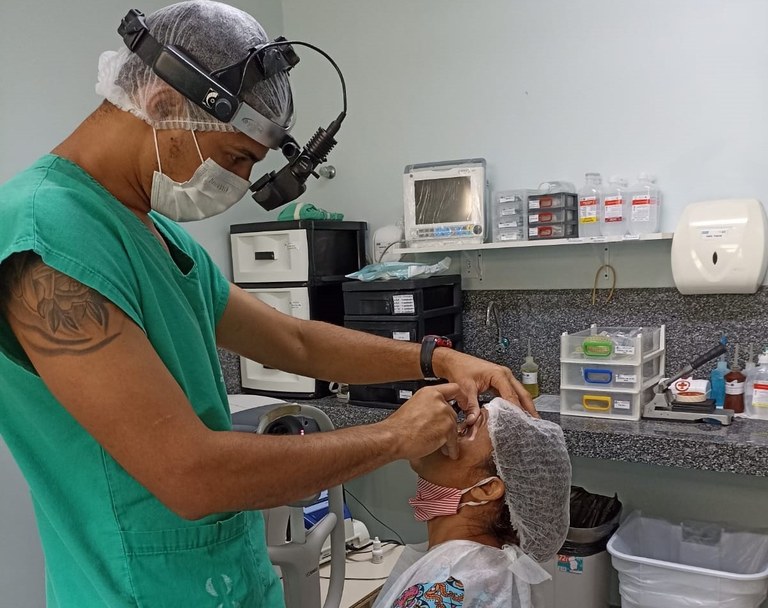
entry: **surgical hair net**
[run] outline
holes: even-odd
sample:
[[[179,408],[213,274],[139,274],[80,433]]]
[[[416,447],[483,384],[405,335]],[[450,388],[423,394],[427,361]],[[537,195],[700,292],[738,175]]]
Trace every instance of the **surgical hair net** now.
[[[170,5],[149,15],[146,19],[150,32],[160,43],[179,47],[209,72],[225,67],[244,59],[250,49],[269,41],[265,31],[253,17],[237,8],[221,3],[208,0],[193,0]],[[121,109],[132,113],[156,129],[193,129],[203,131],[237,131],[234,127],[215,118],[174,90],[154,73],[139,57],[124,46],[117,51],[106,51],[100,56],[96,92]],[[291,122],[293,111],[292,95],[287,73],[281,73],[257,83],[241,95],[244,101],[260,113],[283,127]],[[166,87],[181,99],[181,103],[161,103],[150,109],[149,104],[154,93]]]
[[[493,450],[493,458],[499,476],[506,486],[505,501],[509,509],[512,525],[517,530],[521,550],[541,563],[552,558],[562,546],[569,528],[569,502],[571,479],[571,466],[561,428],[556,423],[534,418],[520,408],[497,397],[486,406],[488,413],[488,428]]]

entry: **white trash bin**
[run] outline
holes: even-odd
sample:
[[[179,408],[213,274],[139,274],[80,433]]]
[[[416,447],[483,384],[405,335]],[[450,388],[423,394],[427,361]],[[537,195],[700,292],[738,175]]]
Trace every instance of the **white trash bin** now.
[[[678,523],[647,517],[635,510],[621,525],[606,547],[619,574],[619,588],[624,608],[758,608],[766,596],[768,589],[768,535],[705,522],[686,522]]]

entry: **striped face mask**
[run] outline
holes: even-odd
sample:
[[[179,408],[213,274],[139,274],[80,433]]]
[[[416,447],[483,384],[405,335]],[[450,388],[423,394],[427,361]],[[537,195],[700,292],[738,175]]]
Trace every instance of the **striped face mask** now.
[[[484,485],[496,477],[488,477],[465,489],[451,488],[438,485],[419,477],[417,485],[417,493],[415,497],[409,499],[409,504],[414,510],[414,518],[419,521],[427,521],[439,516],[455,515],[462,506],[477,506],[485,504],[490,501],[470,502],[461,503],[461,497],[472,489]]]

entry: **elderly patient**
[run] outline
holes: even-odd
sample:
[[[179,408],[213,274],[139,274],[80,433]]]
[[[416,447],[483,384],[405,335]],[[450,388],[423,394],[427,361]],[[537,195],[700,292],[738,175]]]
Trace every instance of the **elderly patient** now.
[[[555,555],[565,539],[569,524],[569,502],[571,467],[561,429],[556,424],[536,418],[500,399],[495,399],[483,409],[476,424],[463,431],[459,440],[460,458],[454,461],[438,451],[410,464],[419,476],[416,498],[409,499],[416,519],[428,522],[428,549],[426,553],[407,546],[379,595],[373,608],[474,608],[531,606],[531,586],[550,577],[537,562],[545,562]]]

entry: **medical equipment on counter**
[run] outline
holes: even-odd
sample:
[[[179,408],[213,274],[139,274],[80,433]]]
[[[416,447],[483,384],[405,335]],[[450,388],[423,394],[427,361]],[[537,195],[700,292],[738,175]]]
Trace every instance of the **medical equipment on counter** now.
[[[372,239],[372,259],[373,263],[377,263],[395,261],[399,261],[401,257],[400,254],[394,253],[391,249],[397,246],[403,244],[403,231],[402,222],[397,225],[389,225],[378,228],[373,232]]]
[[[440,162],[409,165],[405,167],[403,179],[404,187],[404,209],[405,237],[409,247],[424,247],[437,244],[482,243],[485,238],[485,227],[487,188],[485,159],[476,158]]]
[[[321,591],[319,573],[319,566],[323,544],[330,535],[331,542],[331,575],[328,592],[323,608],[336,608],[340,605],[345,576],[345,533],[343,503],[343,493],[341,485],[328,489],[329,513],[307,532],[304,525],[304,506],[315,504],[319,494],[304,499],[287,506],[264,510],[266,537],[270,560],[282,571],[286,608],[308,608],[321,606]],[[239,411],[232,415],[233,430],[263,434],[284,435],[302,435],[314,432],[332,431],[334,427],[327,415],[319,409],[312,406],[293,403],[276,403]]]
[[[299,197],[306,189],[306,181],[310,175],[318,176],[314,169],[325,161],[337,142],[334,138],[346,116],[347,106],[346,87],[342,73],[332,58],[316,46],[300,41],[288,41],[282,37],[250,49],[243,59],[235,64],[212,71],[198,63],[180,47],[160,44],[151,34],[143,13],[132,8],[121,21],[118,32],[129,49],[136,54],[165,82],[217,120],[228,123],[258,142],[272,149],[280,149],[288,161],[287,165],[277,172],[271,171],[250,186],[254,200],[266,210],[273,210]],[[319,128],[303,149],[290,134],[292,124],[286,127],[277,124],[245,102],[241,93],[256,82],[268,79],[281,72],[288,72],[300,61],[291,45],[300,45],[312,49],[327,59],[335,69],[341,82],[344,109],[326,129]]]
[[[755,293],[762,282],[768,267],[767,243],[768,229],[768,219],[761,203],[755,199],[727,199],[701,202],[690,204],[684,209],[674,234],[671,252],[672,273],[676,287],[683,294]]]
[[[680,371],[669,378],[662,379],[655,388],[653,400],[644,405],[643,418],[668,420],[718,422],[723,425],[730,425],[732,421],[734,412],[727,409],[716,409],[715,402],[711,399],[695,402],[687,402],[676,401],[670,389],[671,385],[681,378],[685,377],[709,361],[727,352],[725,344],[721,343],[709,351],[693,360]]]

